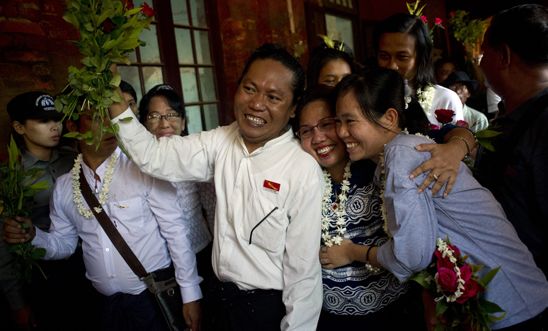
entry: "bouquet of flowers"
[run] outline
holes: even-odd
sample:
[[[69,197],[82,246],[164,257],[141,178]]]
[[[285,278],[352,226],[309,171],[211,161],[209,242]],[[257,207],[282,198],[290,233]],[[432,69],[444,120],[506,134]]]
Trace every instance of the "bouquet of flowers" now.
[[[154,16],[154,11],[145,2],[143,6],[135,8],[131,0],[69,0],[64,19],[73,25],[79,30],[80,38],[76,43],[83,57],[81,61],[82,68],[69,67],[68,84],[61,96],[56,99],[56,108],[65,114],[67,118],[77,119],[81,113],[92,111],[94,120],[101,125],[101,134],[108,132],[115,133],[116,129],[102,123],[108,123],[108,108],[112,103],[121,101],[121,96],[115,92],[122,78],[111,70],[113,64],[122,63],[129,64],[128,54],[132,52],[136,47],[145,44],[139,38],[143,29],[148,28]],[[85,140],[90,143],[94,140],[91,132],[83,133],[70,133],[65,136]]]
[[[8,148],[8,163],[0,165],[0,217],[5,218],[13,218],[16,216],[28,216],[29,211],[32,204],[34,195],[39,191],[46,189],[48,184],[44,181],[37,181],[41,172],[37,169],[25,170],[22,165],[20,152],[12,136]],[[9,245],[9,250],[14,254],[16,267],[22,278],[30,282],[33,267],[37,267],[41,271],[42,271],[36,261],[45,256],[45,249],[35,247],[29,242],[24,243]]]
[[[424,270],[415,274],[411,279],[415,281],[425,288],[430,297],[432,297],[435,304],[436,326],[435,331],[450,330],[462,330],[485,331],[490,330],[491,323],[504,317],[504,311],[496,304],[485,300],[482,295],[486,290],[488,284],[496,274],[500,268],[493,269],[486,273],[484,277],[479,279],[477,273],[482,267],[465,262],[468,257],[462,256],[459,249],[447,240],[438,239],[432,263]]]

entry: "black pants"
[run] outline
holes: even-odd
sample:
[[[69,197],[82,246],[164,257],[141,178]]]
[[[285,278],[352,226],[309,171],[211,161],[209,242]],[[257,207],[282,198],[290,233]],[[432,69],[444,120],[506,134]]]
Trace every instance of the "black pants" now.
[[[104,297],[104,302],[102,320],[103,330],[108,331],[165,331],[169,330],[161,311],[154,297],[148,289],[137,295],[122,293],[117,293],[113,295]],[[174,276],[174,268],[171,264],[168,268],[154,271],[155,278],[159,280],[165,280]],[[181,330],[184,326],[184,322],[181,318]]]
[[[208,292],[204,294],[203,307],[208,316],[203,315],[203,330],[208,331],[279,331],[282,318],[286,315],[285,306],[282,300],[282,291],[274,290],[259,290],[245,291],[241,290],[233,283],[221,282],[216,280],[207,285]]]

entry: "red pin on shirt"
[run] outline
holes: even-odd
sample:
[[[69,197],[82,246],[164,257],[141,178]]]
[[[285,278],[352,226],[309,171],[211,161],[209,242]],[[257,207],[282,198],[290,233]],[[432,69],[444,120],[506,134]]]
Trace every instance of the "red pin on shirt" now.
[[[264,180],[263,185],[263,187],[277,192],[280,190],[281,184],[268,180]]]

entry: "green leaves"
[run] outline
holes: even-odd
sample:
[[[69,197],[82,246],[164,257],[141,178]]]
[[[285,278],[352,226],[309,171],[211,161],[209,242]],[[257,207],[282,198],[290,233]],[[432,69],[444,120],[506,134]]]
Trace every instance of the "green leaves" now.
[[[492,152],[496,151],[492,143],[493,138],[503,133],[501,132],[489,129],[485,129],[485,130],[478,131],[475,135],[477,140],[479,144],[488,150]]]
[[[120,75],[112,72],[111,68],[113,64],[119,63],[130,64],[128,56],[138,46],[144,44],[139,38],[143,29],[148,28],[153,18],[143,14],[143,7],[127,9],[120,0],[69,0],[64,19],[78,29],[80,33],[80,39],[75,43],[83,56],[81,62],[83,67],[77,68],[73,66],[69,67],[68,84],[63,93],[56,101],[56,108],[65,114],[65,117],[75,120],[79,118],[79,113],[92,111],[95,119],[100,126],[101,132],[99,136],[114,130],[104,125],[109,119],[108,108],[112,103],[122,100],[116,91],[121,79]],[[82,134],[69,134],[68,136],[91,141],[89,136]]]
[[[16,216],[28,216],[34,201],[34,195],[38,192],[48,188],[48,183],[44,181],[38,181],[43,172],[38,169],[24,169],[21,160],[21,155],[12,135],[8,148],[8,163],[0,165],[0,216],[4,218],[12,218]],[[34,266],[38,267],[36,260],[42,258],[45,254],[44,248],[36,248],[29,242],[9,246],[9,250],[14,253],[16,266],[21,278],[30,282],[31,273]]]

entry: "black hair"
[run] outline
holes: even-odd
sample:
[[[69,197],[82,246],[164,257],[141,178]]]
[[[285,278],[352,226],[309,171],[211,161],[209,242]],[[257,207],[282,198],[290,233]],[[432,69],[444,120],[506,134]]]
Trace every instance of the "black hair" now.
[[[335,48],[332,48],[323,43],[311,51],[310,57],[307,68],[307,89],[315,87],[318,83],[320,72],[325,65],[330,61],[339,59],[345,61],[349,66],[352,73],[356,72],[358,68],[353,56],[352,50],[343,43],[335,40]],[[344,45],[343,50],[340,49],[338,45]]]
[[[123,79],[120,83],[119,88],[120,86],[121,91],[127,93],[131,95],[135,101],[136,103],[137,101],[137,95],[135,90],[131,84],[124,80]]]
[[[279,62],[291,71],[293,74],[292,88],[293,96],[292,104],[295,105],[304,92],[305,80],[305,75],[302,67],[295,57],[292,56],[286,49],[279,45],[275,44],[266,43],[255,50],[246,61],[244,68],[241,75],[238,80],[238,84],[240,84],[243,78],[247,73],[251,65],[257,60],[262,60],[271,59]]]
[[[316,101],[323,101],[327,103],[329,107],[330,112],[333,117],[335,116],[335,109],[334,88],[329,86],[322,85],[318,85],[313,88],[307,89],[296,105],[295,113],[294,117],[290,119],[290,124],[296,137],[298,137],[297,133],[300,127],[300,121],[302,114],[303,109],[310,103]]]
[[[403,33],[411,35],[415,38],[416,61],[416,73],[414,81],[412,83],[415,89],[424,88],[434,82],[434,76],[432,52],[433,44],[429,34],[428,26],[418,17],[414,15],[403,13],[398,13],[387,18],[377,25],[374,32],[374,45],[377,55],[379,51],[379,44],[381,37],[384,33]]]
[[[494,15],[484,37],[484,42],[493,48],[497,48],[505,44],[525,62],[531,65],[543,65],[548,64],[548,7],[538,4],[523,4],[502,11]]]
[[[149,90],[143,97],[139,104],[139,118],[140,122],[144,124],[146,122],[149,111],[149,105],[152,98],[156,96],[160,96],[165,98],[169,106],[178,113],[179,113],[184,120],[186,116],[184,105],[182,99],[178,93],[170,86],[166,84],[158,84]]]
[[[380,68],[376,68],[368,71],[365,76],[354,74],[347,76],[340,81],[335,90],[336,99],[349,92],[354,93],[357,102],[365,118],[378,125],[383,127],[379,120],[386,112],[389,108],[393,108],[399,113],[398,124],[400,128],[408,128],[410,132],[418,132],[413,123],[410,123],[409,115],[422,117],[426,119],[422,109],[417,101],[412,101],[406,105],[405,96],[405,84],[403,79],[399,73],[390,69]]]

